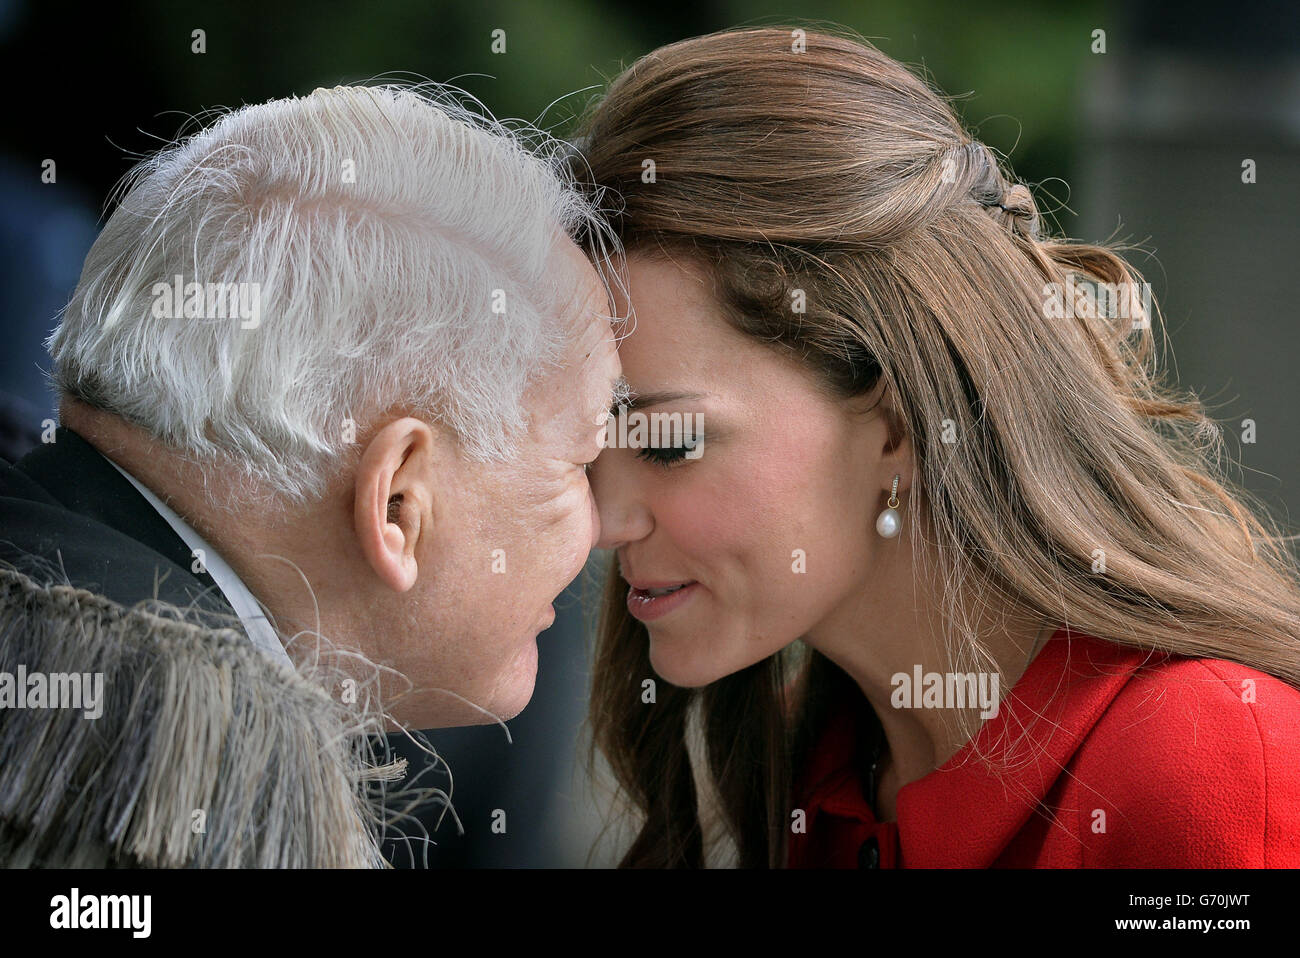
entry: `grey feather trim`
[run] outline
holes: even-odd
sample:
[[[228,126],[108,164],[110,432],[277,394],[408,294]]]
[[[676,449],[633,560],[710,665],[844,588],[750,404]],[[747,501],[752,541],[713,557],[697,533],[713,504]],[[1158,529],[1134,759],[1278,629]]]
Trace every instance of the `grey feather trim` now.
[[[9,867],[383,867],[378,841],[385,784],[403,777],[405,762],[376,763],[371,738],[384,728],[381,714],[366,714],[327,692],[340,678],[320,670],[305,675],[258,652],[239,630],[198,625],[182,610],[153,603],[127,609],[93,593],[61,584],[42,585],[14,569],[0,567],[0,672],[103,673],[103,715],[92,720],[73,708],[0,708],[0,864]]]

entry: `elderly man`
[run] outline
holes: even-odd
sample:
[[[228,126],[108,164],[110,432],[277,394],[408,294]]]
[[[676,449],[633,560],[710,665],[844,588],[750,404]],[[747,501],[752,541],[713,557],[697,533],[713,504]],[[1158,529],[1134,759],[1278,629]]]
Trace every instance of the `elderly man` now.
[[[560,143],[508,129],[462,107],[446,93],[387,87],[344,87],[241,109],[142,165],[87,257],[80,282],[49,344],[62,404],[42,447],[0,474],[0,707],[8,674],[12,701],[0,711],[0,864],[377,865],[375,783],[401,774],[368,754],[364,732],[470,724],[515,716],[532,696],[539,634],[554,618],[553,600],[578,573],[600,531],[585,468],[597,456],[620,367],[609,321],[609,292],[572,237],[607,236],[599,214],[571,182]]]

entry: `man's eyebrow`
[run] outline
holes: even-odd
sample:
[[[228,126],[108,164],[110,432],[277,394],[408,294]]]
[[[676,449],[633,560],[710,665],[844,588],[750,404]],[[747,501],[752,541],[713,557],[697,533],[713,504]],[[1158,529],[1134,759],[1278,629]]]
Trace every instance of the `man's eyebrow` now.
[[[609,416],[617,416],[617,410],[620,403],[626,407],[628,401],[629,387],[626,380],[622,375],[611,381],[608,403],[599,410],[599,418],[592,419],[590,423],[584,422],[583,425],[601,425],[601,422],[607,421]]]
[[[621,375],[611,382],[610,406],[611,412],[620,404],[627,405],[631,392],[630,386],[625,377]]]

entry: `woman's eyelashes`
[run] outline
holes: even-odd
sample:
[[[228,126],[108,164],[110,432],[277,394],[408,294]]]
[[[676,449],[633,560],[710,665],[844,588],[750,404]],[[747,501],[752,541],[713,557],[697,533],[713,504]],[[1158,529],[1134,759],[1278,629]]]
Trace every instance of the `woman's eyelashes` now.
[[[639,458],[667,469],[690,459],[699,458],[703,451],[702,446],[704,439],[703,435],[695,435],[666,446],[647,446],[639,450],[637,454]]]

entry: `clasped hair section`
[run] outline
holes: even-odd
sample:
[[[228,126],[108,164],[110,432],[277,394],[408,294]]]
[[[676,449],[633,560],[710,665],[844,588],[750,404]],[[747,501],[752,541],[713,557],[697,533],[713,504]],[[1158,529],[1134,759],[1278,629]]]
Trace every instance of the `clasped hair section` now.
[[[1039,240],[1039,217],[1032,195],[1027,187],[1021,184],[1012,184],[1007,181],[990,149],[980,141],[972,140],[946,150],[940,161],[942,182],[955,184],[959,196],[967,196],[990,212],[994,219],[1010,231],[1029,240]]]

